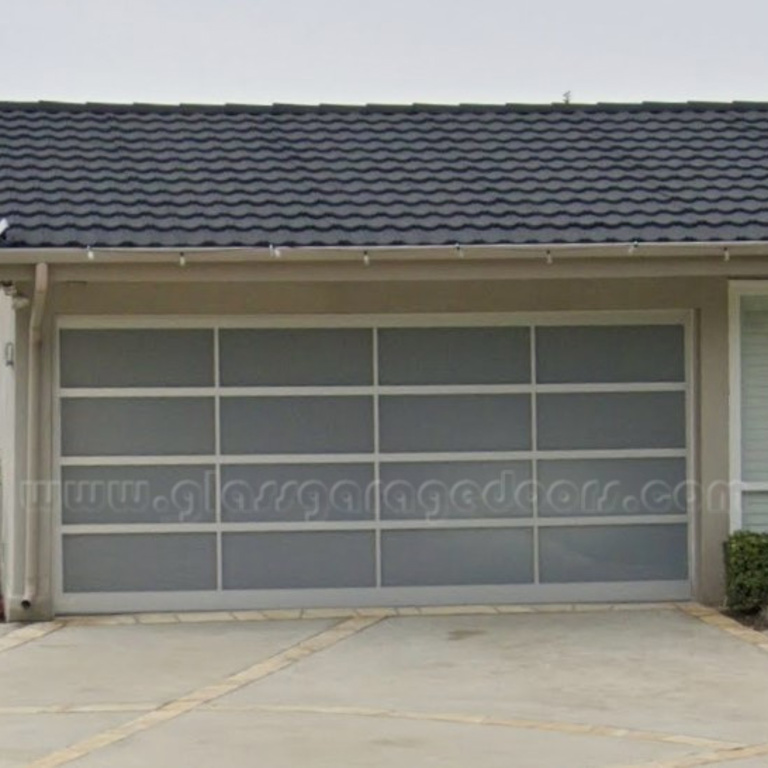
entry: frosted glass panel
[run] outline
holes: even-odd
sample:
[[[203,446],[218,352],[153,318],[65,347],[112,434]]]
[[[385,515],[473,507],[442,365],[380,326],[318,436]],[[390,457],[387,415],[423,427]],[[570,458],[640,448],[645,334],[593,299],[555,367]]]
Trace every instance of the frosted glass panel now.
[[[768,493],[750,492],[742,495],[742,527],[747,530],[763,533],[768,533]]]
[[[214,398],[153,398],[87,398],[63,399],[61,405],[62,453],[66,456],[95,456],[134,455],[139,456],[213,454],[215,449],[214,428]]]
[[[71,466],[62,468],[62,514],[64,524],[173,523],[210,522],[215,521],[215,468],[211,466]]]
[[[175,387],[212,386],[214,382],[213,359],[213,330],[176,330],[164,329],[142,330],[104,329],[100,330],[62,330],[60,339],[61,349],[61,386],[66,387]]]
[[[223,454],[362,453],[373,451],[373,399],[368,397],[332,397],[241,397],[223,398],[220,405],[222,450]]]
[[[244,465],[223,466],[221,495],[222,519],[227,522],[255,521],[260,522],[307,522],[338,521],[352,522],[372,519],[374,510],[374,470],[372,464],[333,464],[281,465],[252,466]]]
[[[471,384],[530,383],[530,359],[529,332],[527,328],[446,328],[412,329],[381,329],[378,336],[380,384],[388,385]]]
[[[640,393],[606,393],[540,394],[537,399],[538,433],[538,447],[545,450],[588,449],[626,449],[661,448],[680,449],[685,447],[685,400],[683,392],[644,392]]]
[[[684,580],[688,578],[687,555],[687,525],[645,525],[607,526],[544,528],[540,530],[541,579],[543,583],[634,581],[655,581]]]
[[[501,518],[530,515],[532,511],[531,499],[532,495],[531,481],[532,469],[530,462],[463,462],[382,463],[380,469],[381,493],[381,514],[383,519],[413,519],[428,520]]]
[[[742,460],[742,479],[746,481],[768,481],[768,308],[763,297],[747,297],[742,298],[741,332]]]
[[[212,590],[216,588],[216,536],[212,534],[94,534],[90,535],[64,535],[63,540],[63,575],[65,592],[104,592]]]
[[[530,583],[533,578],[533,538],[530,529],[472,529],[449,531],[412,530],[408,531],[386,531],[382,533],[382,577],[384,586],[468,585]]]
[[[372,532],[299,532],[293,533],[240,533],[224,534],[222,538],[223,554],[223,583],[225,589],[249,589],[375,587],[375,538]]]
[[[345,329],[235,330],[223,329],[220,333],[220,356],[221,382],[223,386],[275,386],[368,385],[372,384],[372,331],[368,329]]]
[[[542,383],[654,382],[683,382],[685,377],[684,330],[681,325],[621,326],[548,326],[536,328],[537,380]]]
[[[531,446],[530,399],[529,395],[461,395],[439,396],[424,395],[420,396],[383,396],[379,399],[381,450],[385,452],[444,452],[528,450]]]
[[[684,459],[649,459],[576,460],[538,461],[539,496],[539,513],[543,516],[557,517],[603,515],[686,514],[686,463]]]

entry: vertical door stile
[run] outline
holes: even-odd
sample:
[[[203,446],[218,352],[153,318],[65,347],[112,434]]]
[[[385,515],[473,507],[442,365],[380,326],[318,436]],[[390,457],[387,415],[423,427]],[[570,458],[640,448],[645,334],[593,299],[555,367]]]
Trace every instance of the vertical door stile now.
[[[216,556],[217,578],[217,591],[221,592],[223,588],[223,534],[221,502],[222,498],[221,487],[221,438],[220,415],[221,411],[220,394],[220,345],[219,340],[220,328],[217,324],[213,329],[214,355],[214,396],[215,400],[214,411],[215,451],[214,504],[216,528]]]
[[[379,408],[379,369],[378,346],[378,327],[373,327],[372,332],[372,364],[373,386],[372,404],[373,408],[374,474],[374,485],[372,492],[374,508],[375,530],[375,552],[376,588],[382,588],[382,551],[380,465],[379,453],[380,449]]]
[[[538,477],[537,454],[537,394],[536,385],[537,381],[536,368],[536,326],[530,325],[530,355],[531,399],[531,477],[532,495],[531,499],[533,523],[533,552],[534,584],[540,584],[539,539],[538,514]]]

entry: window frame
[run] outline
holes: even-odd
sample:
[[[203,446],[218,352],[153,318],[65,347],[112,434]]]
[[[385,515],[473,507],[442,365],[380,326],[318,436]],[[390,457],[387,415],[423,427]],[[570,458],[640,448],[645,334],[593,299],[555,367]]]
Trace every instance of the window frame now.
[[[742,458],[742,328],[741,319],[743,299],[749,296],[765,296],[768,300],[768,280],[731,280],[728,287],[728,302],[729,390],[728,394],[729,408],[729,468],[728,479],[730,510],[729,518],[731,533],[743,528],[743,497],[746,492],[768,492],[768,480],[744,482],[742,474],[743,465]]]

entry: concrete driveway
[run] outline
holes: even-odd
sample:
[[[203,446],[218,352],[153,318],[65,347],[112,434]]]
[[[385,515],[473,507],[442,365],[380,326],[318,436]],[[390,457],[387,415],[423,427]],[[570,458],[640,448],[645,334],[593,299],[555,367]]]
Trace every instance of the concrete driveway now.
[[[258,765],[270,768],[428,766],[502,768],[591,768],[637,766],[669,768],[732,765],[748,768],[768,767],[768,636],[745,630],[705,608],[687,606],[618,606],[525,608],[403,609],[396,615],[360,612],[355,617],[332,611],[304,612],[302,619],[286,612],[115,617],[6,628],[0,636],[0,768],[74,766],[81,768],[222,768]]]

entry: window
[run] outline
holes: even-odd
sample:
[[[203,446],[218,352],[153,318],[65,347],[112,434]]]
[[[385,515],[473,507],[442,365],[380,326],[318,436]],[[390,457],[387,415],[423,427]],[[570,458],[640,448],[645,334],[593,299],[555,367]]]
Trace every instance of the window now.
[[[731,489],[732,528],[768,532],[768,283],[741,282],[732,284],[731,295]]]

